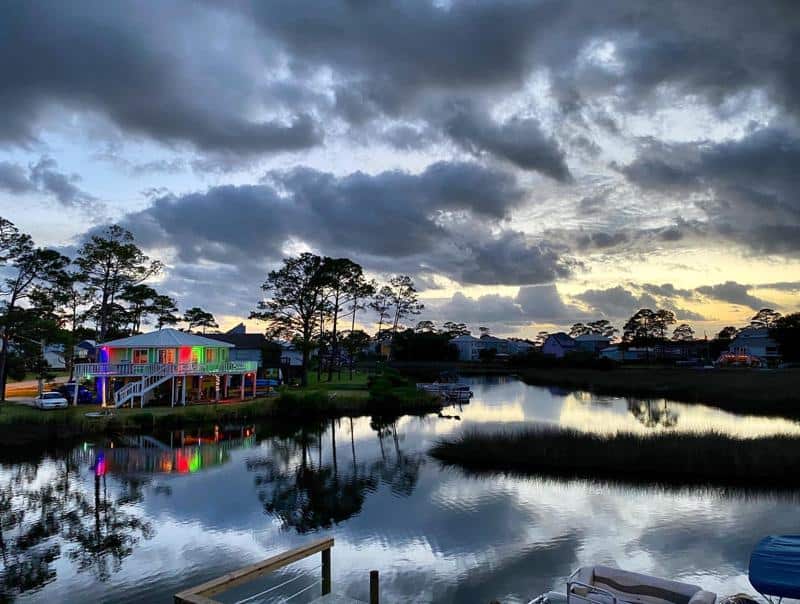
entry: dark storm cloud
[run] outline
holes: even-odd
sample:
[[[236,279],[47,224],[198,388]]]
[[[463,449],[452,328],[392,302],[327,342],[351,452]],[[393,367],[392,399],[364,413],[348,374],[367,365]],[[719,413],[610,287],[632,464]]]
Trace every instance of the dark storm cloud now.
[[[451,139],[471,153],[478,155],[488,153],[504,159],[525,170],[536,170],[558,181],[566,182],[573,179],[565,162],[565,154],[556,141],[542,131],[539,121],[534,118],[516,116],[498,124],[489,116],[477,110],[468,103],[460,103],[452,108],[452,114],[445,122],[445,130]]]
[[[207,6],[171,1],[157,4],[86,2],[74,5],[17,3],[6,5],[0,27],[0,73],[5,75],[0,90],[0,107],[4,116],[0,123],[0,142],[28,145],[36,141],[48,111],[56,107],[103,116],[122,129],[168,143],[189,143],[204,151],[245,154],[304,149],[320,143],[322,136],[314,119],[307,113],[263,118],[247,117],[266,107],[260,97],[269,91],[262,90],[263,76],[255,78],[244,70],[248,62],[236,58],[241,47],[230,22]],[[215,51],[210,37],[228,37],[226,51]]]
[[[742,284],[732,281],[728,281],[723,283],[714,285],[704,286],[696,288],[697,292],[707,297],[729,303],[748,307],[754,309],[759,309],[765,307],[774,306],[771,302],[754,296],[748,293],[752,286]]]
[[[87,207],[97,204],[95,198],[79,188],[76,183],[80,181],[80,177],[74,174],[68,175],[57,170],[57,163],[52,158],[42,157],[35,163],[30,165],[27,170],[17,164],[6,162],[0,162],[0,189],[14,194],[39,193],[54,197],[60,204],[70,207],[78,206]]]
[[[29,178],[28,172],[22,167],[17,164],[9,162],[0,162],[0,190],[15,194],[27,193],[36,190],[36,186]]]
[[[636,160],[620,169],[628,179],[642,188],[683,195],[691,193],[711,193],[713,199],[702,206],[709,216],[709,230],[717,235],[746,243],[757,250],[771,253],[800,252],[800,198],[796,195],[800,184],[800,136],[788,130],[775,128],[762,128],[751,132],[740,139],[692,144],[671,145],[651,140],[647,141]],[[681,238],[683,233],[676,232],[674,237]]]
[[[213,187],[206,192],[158,197],[148,209],[127,216],[125,222],[147,249],[173,247],[180,262],[195,266],[227,266],[230,282],[246,281],[255,287],[270,265],[280,260],[291,243],[304,243],[325,254],[349,256],[376,273],[403,272],[443,275],[464,283],[491,284],[528,284],[548,282],[570,275],[576,263],[562,249],[498,225],[525,198],[513,175],[473,163],[437,162],[417,175],[397,170],[373,175],[358,173],[340,177],[308,168],[269,172],[261,185]]]
[[[763,284],[759,284],[753,287],[767,289],[772,289],[780,291],[796,292],[800,292],[800,281],[796,281],[794,282],[776,282]]]

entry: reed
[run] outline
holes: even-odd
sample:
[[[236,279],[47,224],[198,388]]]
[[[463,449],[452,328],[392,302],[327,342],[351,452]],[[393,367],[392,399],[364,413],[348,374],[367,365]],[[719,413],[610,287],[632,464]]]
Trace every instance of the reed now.
[[[535,475],[613,480],[641,483],[698,484],[784,488],[800,487],[800,439],[779,436],[755,439],[737,439],[717,433],[708,433],[699,435],[666,433],[648,436],[621,434],[610,436],[537,428],[489,433],[471,431],[437,442],[431,450],[431,455],[443,462],[474,470],[509,472]]]

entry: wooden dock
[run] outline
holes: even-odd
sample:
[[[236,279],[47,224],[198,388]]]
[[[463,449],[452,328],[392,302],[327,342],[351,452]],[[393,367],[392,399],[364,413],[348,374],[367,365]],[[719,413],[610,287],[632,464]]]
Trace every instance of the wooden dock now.
[[[334,545],[334,538],[326,538],[282,553],[259,562],[228,573],[212,580],[180,592],[174,596],[174,604],[222,604],[211,597],[215,595],[244,585],[254,580],[318,553],[321,553],[321,578],[316,582],[295,593],[296,596],[319,583],[321,595],[312,602],[326,604],[368,604],[344,595],[332,592],[331,577],[331,550]],[[370,571],[369,579],[370,597],[369,604],[379,604],[379,571]],[[291,581],[287,581],[282,584],[250,596],[240,602],[254,603],[265,600],[269,593]]]

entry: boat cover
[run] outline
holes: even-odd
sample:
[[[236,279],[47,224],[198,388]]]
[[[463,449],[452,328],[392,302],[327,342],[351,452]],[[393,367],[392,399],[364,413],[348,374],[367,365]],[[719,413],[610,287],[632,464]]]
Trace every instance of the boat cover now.
[[[788,535],[784,536],[769,536],[760,541],[751,554],[749,569],[749,579],[754,588],[761,594],[778,597],[795,598],[800,598],[800,535]]]

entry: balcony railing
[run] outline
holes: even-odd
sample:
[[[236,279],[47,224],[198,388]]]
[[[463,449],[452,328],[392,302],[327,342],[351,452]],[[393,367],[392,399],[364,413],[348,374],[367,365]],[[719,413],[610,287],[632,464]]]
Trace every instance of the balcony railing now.
[[[257,361],[226,361],[224,362],[166,364],[161,363],[149,364],[139,364],[127,362],[117,363],[79,363],[75,365],[75,374],[77,378],[85,378],[101,376],[146,376],[160,374],[179,375],[190,375],[239,374],[257,371]]]

